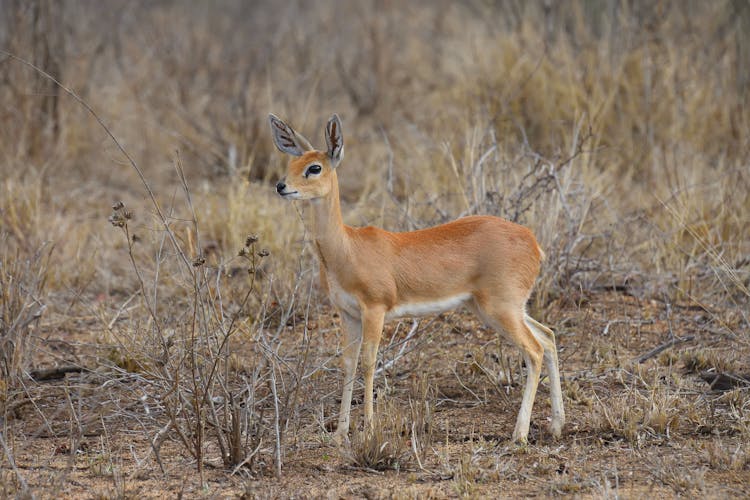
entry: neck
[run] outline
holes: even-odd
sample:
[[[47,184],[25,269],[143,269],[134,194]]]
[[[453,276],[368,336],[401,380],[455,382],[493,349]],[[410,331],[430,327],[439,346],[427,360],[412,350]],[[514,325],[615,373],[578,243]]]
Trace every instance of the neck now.
[[[324,260],[328,260],[325,256],[331,256],[342,249],[345,241],[346,235],[341,214],[338,183],[335,172],[333,172],[331,192],[325,197],[313,200],[313,235],[319,250],[323,255]]]

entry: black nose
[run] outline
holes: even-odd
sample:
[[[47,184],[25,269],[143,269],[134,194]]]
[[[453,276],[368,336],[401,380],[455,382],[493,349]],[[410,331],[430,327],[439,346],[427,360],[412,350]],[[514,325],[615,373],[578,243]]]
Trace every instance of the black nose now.
[[[281,194],[285,189],[286,188],[286,184],[282,181],[279,181],[276,185],[276,187],[277,193]]]

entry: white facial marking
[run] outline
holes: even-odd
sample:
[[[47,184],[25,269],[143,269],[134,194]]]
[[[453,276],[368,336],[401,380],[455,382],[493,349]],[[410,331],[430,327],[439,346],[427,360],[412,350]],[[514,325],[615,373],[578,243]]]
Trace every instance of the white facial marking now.
[[[298,191],[295,191],[291,192],[284,192],[280,193],[281,196],[286,199],[301,199],[301,196]]]

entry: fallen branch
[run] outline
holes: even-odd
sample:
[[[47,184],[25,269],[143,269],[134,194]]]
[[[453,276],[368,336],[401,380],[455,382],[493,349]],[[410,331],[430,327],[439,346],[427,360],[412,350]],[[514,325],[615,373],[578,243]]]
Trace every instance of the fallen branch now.
[[[750,386],[750,373],[740,375],[731,373],[704,372],[699,375],[705,382],[709,384],[711,390],[724,392],[739,387],[746,387]]]
[[[348,465],[342,465],[341,468],[343,470],[352,471],[365,472],[379,475],[383,476],[385,472],[374,469],[368,467],[364,467]]]
[[[46,369],[34,370],[29,373],[29,375],[34,381],[38,382],[43,381],[56,380],[64,378],[67,373],[81,373],[91,371],[87,368],[79,366],[68,365],[70,366],[63,366],[54,368]]]
[[[667,342],[666,342],[646,353],[637,359],[637,363],[641,364],[650,359],[656,356],[665,350],[679,344],[687,342],[694,340],[695,336],[691,336],[684,337],[676,337]]]

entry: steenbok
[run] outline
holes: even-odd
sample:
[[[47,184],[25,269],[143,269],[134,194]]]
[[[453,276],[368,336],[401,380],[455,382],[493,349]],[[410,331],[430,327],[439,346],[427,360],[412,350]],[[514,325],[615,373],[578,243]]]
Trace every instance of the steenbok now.
[[[310,200],[314,214],[312,233],[320,263],[321,279],[341,317],[344,380],[338,426],[334,439],[340,443],[348,437],[352,393],[360,350],[365,384],[365,426],[371,426],[373,417],[373,381],[378,348],[385,320],[393,318],[434,314],[464,305],[473,311],[488,325],[499,331],[522,351],[527,369],[526,383],[513,437],[515,441],[526,442],[543,359],[549,373],[552,415],[551,432],[556,437],[560,437],[564,421],[564,415],[555,339],[552,331],[526,314],[525,306],[540,269],[543,254],[532,232],[526,228],[498,217],[486,216],[469,216],[435,227],[409,232],[390,232],[374,227],[355,228],[343,224],[340,208],[337,168],[343,157],[344,147],[341,123],[337,115],[332,116],[325,129],[327,151],[316,151],[307,140],[273,114],[269,118],[275,144],[279,150],[292,156],[285,176],[276,185],[277,193],[288,200]]]

